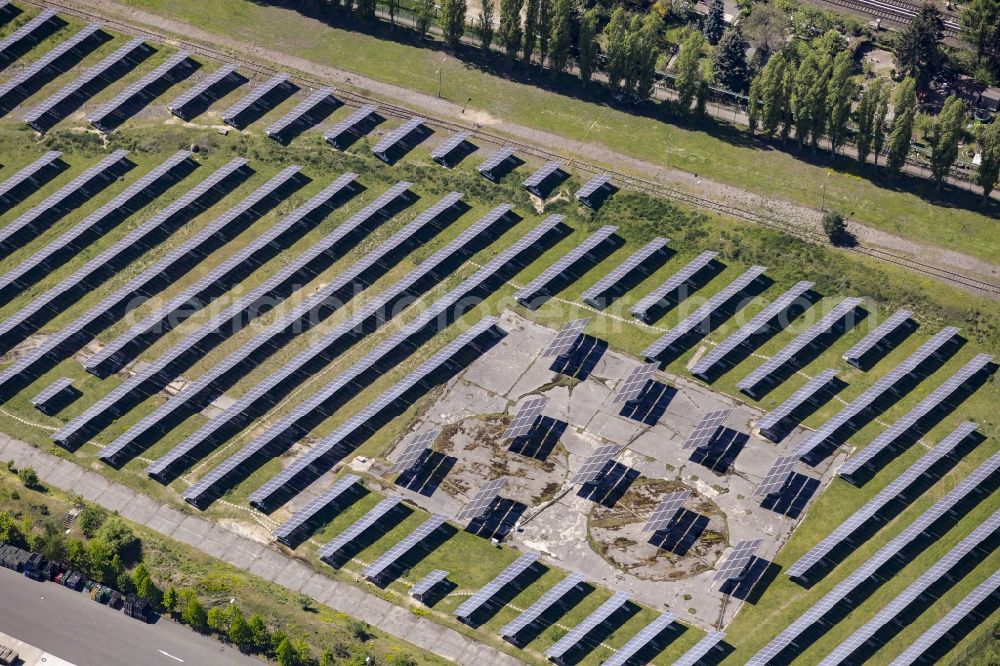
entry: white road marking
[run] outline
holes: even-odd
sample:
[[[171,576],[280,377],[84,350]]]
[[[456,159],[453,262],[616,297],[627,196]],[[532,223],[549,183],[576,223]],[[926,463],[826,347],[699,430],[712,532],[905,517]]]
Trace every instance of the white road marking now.
[[[183,659],[181,659],[162,650],[157,651],[169,658],[177,661],[183,663]]]

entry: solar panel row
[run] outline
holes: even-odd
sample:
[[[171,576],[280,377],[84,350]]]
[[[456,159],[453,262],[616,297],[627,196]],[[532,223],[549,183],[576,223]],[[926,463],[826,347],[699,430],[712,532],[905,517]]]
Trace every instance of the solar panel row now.
[[[529,551],[519,557],[488,583],[471,596],[456,609],[455,614],[458,619],[464,622],[469,622],[474,613],[487,603],[504,588],[513,583],[539,559],[540,553]]]
[[[179,181],[183,174],[177,173],[182,165],[189,162],[192,152],[184,150],[175,154],[127,187],[110,201],[88,215],[75,226],[0,277],[0,293],[5,294],[13,288],[26,289],[40,280],[45,274],[61,265],[72,255],[88,246],[121,221],[141,209],[149,200],[148,194],[153,188],[166,189],[162,184],[171,185]]]
[[[99,288],[122,257],[131,259],[159,243],[164,235],[184,212],[202,210],[204,203],[216,193],[226,191],[233,180],[245,173],[247,161],[238,157],[222,167],[161,211],[98,255],[68,277],[0,324],[0,345],[7,349],[26,337],[43,321],[47,321],[64,310],[68,301]],[[31,353],[20,358],[0,374],[0,397],[14,383],[23,379],[22,375],[53,354],[61,350],[82,332],[72,325],[50,336]],[[94,309],[86,316],[77,322],[104,314]]]
[[[376,156],[385,161],[389,160],[388,152],[398,145],[404,147],[407,145],[405,140],[423,126],[425,120],[420,117],[415,117],[408,120],[398,127],[388,133],[379,140],[371,150]]]
[[[724,632],[718,631],[713,631],[709,633],[687,652],[674,662],[673,666],[698,666],[703,658],[721,642],[725,636]]]
[[[1000,509],[977,527],[930,567],[880,610],[866,623],[838,645],[830,654],[821,661],[819,666],[834,666],[851,660],[854,654],[874,637],[876,633],[891,622],[904,625],[907,621],[901,616],[912,607],[918,616],[925,608],[914,606],[919,602],[925,606],[933,602],[933,598],[926,598],[925,594],[943,578],[947,577],[956,582],[964,577],[965,571],[961,569],[952,576],[952,570],[957,568],[964,559],[974,551],[984,548],[984,543],[1000,530]]]
[[[42,174],[49,171],[60,162],[62,151],[47,151],[43,156],[20,170],[0,185],[0,200],[6,209],[18,203],[40,186]]]
[[[646,277],[651,274],[650,268],[647,264],[651,258],[664,253],[668,242],[667,238],[657,237],[642,248],[631,255],[622,263],[581,294],[581,301],[598,309],[602,309],[607,306],[606,300],[609,294],[617,288],[624,280],[633,278],[637,274]]]
[[[333,94],[333,89],[329,87],[323,87],[312,92],[304,100],[282,117],[267,127],[264,132],[268,137],[281,141],[285,139],[287,132],[295,126],[312,124],[322,119],[331,107],[338,103]]]
[[[271,406],[296,383],[311,375],[315,358],[327,361],[339,354],[345,345],[361,336],[372,327],[370,322],[374,319],[376,325],[396,314],[395,310],[384,312],[384,305],[395,300],[395,295],[413,292],[416,274],[412,273],[382,294],[349,320],[340,325],[309,348],[302,352],[284,367],[258,384],[239,400],[147,469],[154,478],[165,479],[172,470],[192,464],[206,446],[227,434],[227,429],[241,429],[249,424],[249,417],[243,416],[259,405]],[[426,318],[436,317],[440,313],[474,292],[509,265],[524,266],[519,256],[540,242],[543,236],[558,224],[558,219],[549,218],[483,267],[457,288],[437,302],[439,308],[433,307],[424,314]],[[432,264],[438,260],[433,257],[420,265]],[[495,209],[495,213],[504,210],[502,206]],[[446,249],[437,258],[444,257]]]
[[[317,550],[317,556],[323,559],[333,559],[348,545],[352,543],[365,532],[370,529],[387,514],[400,504],[402,497],[392,496],[382,500],[374,507],[335,538]]]
[[[287,74],[279,73],[260,85],[256,87],[222,113],[221,118],[225,123],[238,128],[242,127],[241,117],[246,113],[260,112],[266,110],[268,97],[280,89],[285,91],[293,89]]]
[[[784,293],[777,299],[769,304],[748,322],[721,343],[713,348],[692,367],[691,372],[700,378],[707,380],[712,371],[726,356],[739,347],[745,345],[750,337],[766,332],[773,320],[786,311],[801,298],[814,286],[813,282],[803,281],[798,283]]]
[[[648,360],[653,361],[675,345],[697,328],[703,326],[716,311],[746,289],[763,275],[766,270],[764,266],[754,265],[739,277],[709,299],[706,303],[645,349],[642,353]]]
[[[470,500],[456,515],[456,519],[462,521],[477,518],[483,515],[505,486],[508,480],[508,477],[500,477],[486,482],[479,488]]]
[[[980,353],[924,398],[909,412],[882,432],[865,448],[851,456],[841,467],[837,474],[850,481],[862,467],[876,473],[878,467],[876,461],[902,437],[911,430],[926,416],[943,405],[947,405],[972,378],[987,369],[993,362],[992,356]]]
[[[559,640],[545,651],[545,656],[558,664],[563,664],[562,658],[580,643],[582,639],[594,629],[603,623],[630,600],[629,595],[619,591],[577,625],[571,629]]]
[[[423,601],[425,596],[437,585],[442,582],[447,578],[449,571],[437,569],[432,571],[414,585],[409,592],[410,596],[418,600]]]
[[[545,180],[560,170],[563,165],[560,161],[551,161],[546,163],[529,176],[522,185],[530,192],[538,196],[544,196],[544,192],[539,188]]]
[[[884,579],[875,575],[885,566],[893,563],[898,566],[902,550],[919,537],[933,542],[939,535],[928,530],[939,520],[954,509],[956,505],[972,493],[979,492],[980,485],[995,472],[1000,464],[1000,453],[997,453],[981,465],[949,492],[832,589],[810,608],[800,615],[784,630],[753,657],[747,664],[761,666],[776,660],[794,642],[841,603],[864,586],[864,595],[871,594]],[[860,601],[853,598],[852,603],[856,604]]]
[[[164,81],[175,83],[190,74],[197,67],[190,58],[191,54],[188,50],[181,50],[170,57],[158,67],[124,89],[111,100],[92,112],[88,117],[88,121],[95,127],[104,132],[110,132],[124,119],[133,114],[147,104],[148,89]]]
[[[445,516],[438,514],[434,514],[403,539],[394,545],[385,553],[379,557],[370,565],[363,570],[363,574],[367,580],[377,581],[395,564],[405,555],[423,542],[441,527],[447,520]]]
[[[874,519],[892,503],[910,503],[920,492],[911,495],[911,488],[940,461],[947,457],[956,458],[956,448],[977,429],[974,422],[964,422],[927,453],[894,480],[788,568],[786,574],[792,578],[812,580],[813,576],[808,574],[812,568],[826,559],[834,549],[843,544],[855,548],[868,538],[868,532],[860,530]]]
[[[43,133],[58,122],[84,102],[144,59],[155,50],[141,38],[134,38],[95,65],[87,69],[78,77],[63,87],[25,115],[24,120],[32,128]]]
[[[16,103],[36,92],[40,79],[45,76],[47,81],[54,76],[65,72],[79,61],[83,54],[89,51],[90,45],[94,44],[101,33],[101,26],[97,24],[89,24],[68,39],[63,41],[27,66],[20,70],[16,75],[0,86],[0,101],[4,101],[9,97],[18,96],[11,102]]]
[[[602,666],[627,666],[635,655],[648,645],[668,627],[675,621],[675,615],[671,613],[663,613],[658,616],[635,635],[623,646],[614,652],[610,658],[602,662]]]
[[[4,257],[31,241],[72,210],[98,192],[117,177],[116,167],[122,165],[129,151],[123,150],[116,150],[96,164],[74,178],[40,203],[16,218],[0,230],[0,257]]]
[[[569,593],[586,580],[581,574],[572,571],[565,578],[548,590],[534,603],[513,620],[500,629],[499,633],[506,640],[514,642],[518,634],[538,619],[548,610],[557,604]]]
[[[947,327],[936,334],[904,361],[878,380],[858,397],[827,421],[796,447],[795,451],[801,456],[805,456],[827,442],[845,425],[864,411],[869,409],[880,397],[909,375],[928,359],[941,351],[958,333],[958,328]]]
[[[373,431],[369,421],[391,408],[411,390],[430,381],[434,373],[451,365],[454,357],[468,347],[474,347],[476,339],[496,325],[496,319],[488,318],[481,321],[443,348],[409,375],[381,394],[367,406],[335,430],[332,434],[318,442],[306,453],[295,460],[250,496],[250,504],[268,511],[273,501],[287,493],[297,492],[292,486],[298,487],[327,464],[324,459],[331,455],[367,439]],[[184,499],[196,506],[205,506],[219,490],[219,485],[253,459],[267,450],[248,446],[215,468],[182,494]]]
[[[217,89],[227,83],[243,79],[238,75],[236,66],[232,64],[224,64],[213,72],[188,89],[166,106],[173,115],[189,121],[193,116],[190,111],[190,107],[202,99],[206,98],[214,101],[218,100]]]
[[[135,304],[136,298],[148,298],[195,267],[215,249],[222,247],[242,231],[246,217],[258,207],[268,209],[287,196],[286,187],[299,177],[299,166],[292,166],[284,169],[238,204],[175,247],[163,257],[125,285],[103,299],[99,305],[80,318],[73,326],[79,330],[107,317],[107,313],[119,311],[123,303]],[[92,422],[108,413],[119,416],[149,393],[139,395],[140,389],[150,382],[157,383],[157,391],[173,378],[168,370],[178,355],[196,349],[200,340],[195,339],[193,334],[112,390],[54,434],[53,439],[62,446],[71,447],[90,435]],[[209,272],[209,279],[218,279],[218,272]]]
[[[909,320],[912,315],[912,311],[903,309],[896,312],[874,330],[853,346],[843,355],[845,361],[858,368],[862,358],[883,344],[885,340]]]
[[[354,136],[360,136],[362,123],[372,117],[375,113],[377,108],[376,105],[365,105],[352,113],[351,115],[336,124],[324,134],[324,139],[336,148],[341,149],[345,148],[347,144],[344,140],[344,134],[350,133]]]
[[[480,174],[492,181],[497,182],[497,177],[496,170],[507,161],[513,158],[515,151],[514,147],[504,147],[493,153],[482,162],[477,168]]]
[[[0,42],[0,62],[8,63],[16,57],[13,53],[15,47],[19,47],[26,43],[35,44],[38,40],[38,35],[54,25],[61,25],[62,21],[57,16],[57,12],[52,9],[47,9],[23,25]]]
[[[743,378],[736,384],[742,392],[754,398],[761,397],[757,387],[765,381],[772,380],[775,373],[787,365],[797,367],[796,358],[801,352],[817,344],[817,340],[833,330],[843,320],[850,317],[863,301],[863,298],[845,298],[818,322],[796,337],[780,351]]]
[[[360,477],[352,474],[347,474],[334,483],[329,489],[297,511],[285,522],[272,532],[274,537],[282,543],[291,547],[295,547],[298,536],[309,528],[310,523],[315,519],[316,515],[323,511],[338,499],[352,489],[354,485],[360,481]]]
[[[584,201],[588,199],[611,182],[610,176],[603,174],[597,174],[589,179],[574,195],[576,198]]]
[[[72,386],[72,379],[64,377],[60,377],[41,391],[31,399],[31,404],[37,408],[40,408],[64,391]]]
[[[447,167],[452,166],[448,156],[471,137],[471,133],[466,131],[460,131],[452,135],[431,151],[430,155],[432,159],[442,165]]]
[[[818,392],[826,387],[835,377],[838,372],[834,369],[827,369],[812,378],[776,408],[760,419],[758,427],[762,435],[775,442],[780,442],[784,437],[786,431],[778,428],[784,420],[789,418],[794,411],[813,398]]]
[[[515,293],[515,299],[524,306],[530,309],[535,309],[540,306],[539,299],[544,296],[550,295],[547,289],[557,278],[561,278],[576,264],[584,259],[593,257],[593,252],[612,237],[617,232],[617,227],[608,225],[602,227],[583,241],[574,247],[527,285]]]
[[[700,271],[707,266],[717,257],[718,253],[713,251],[707,251],[702,253],[683,268],[632,306],[629,311],[632,316],[649,323],[656,318],[651,315],[654,309],[670,295],[690,280]]]

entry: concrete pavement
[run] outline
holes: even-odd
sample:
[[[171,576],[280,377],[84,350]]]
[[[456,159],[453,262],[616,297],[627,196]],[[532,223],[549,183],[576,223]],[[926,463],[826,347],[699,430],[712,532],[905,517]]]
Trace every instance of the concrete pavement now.
[[[269,581],[310,597],[315,601],[364,621],[377,628],[423,649],[460,664],[475,665],[514,666],[522,661],[371,594],[350,584],[333,580],[275,549],[247,538],[200,517],[189,515],[74,463],[37,449],[29,444],[0,432],[0,462],[13,461],[16,467],[31,466],[45,483],[78,495],[107,509],[118,512],[124,517]],[[73,662],[73,655],[63,655]]]

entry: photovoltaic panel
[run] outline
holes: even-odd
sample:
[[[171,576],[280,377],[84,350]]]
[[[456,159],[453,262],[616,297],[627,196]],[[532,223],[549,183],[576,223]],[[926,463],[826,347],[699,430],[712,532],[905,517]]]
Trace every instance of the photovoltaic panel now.
[[[438,514],[434,514],[407,536],[378,558],[370,565],[363,570],[363,575],[370,580],[378,579],[391,566],[441,527],[447,520],[445,516]]]
[[[831,382],[837,374],[836,369],[827,369],[812,378],[802,387],[776,408],[760,419],[758,427],[762,434],[773,441],[777,441],[781,438],[771,432],[779,423]]]
[[[355,339],[357,332],[367,330],[368,324],[380,325],[397,313],[397,308],[385,309],[399,295],[413,293],[424,268],[447,259],[452,251],[447,247],[420,264],[418,270],[389,287],[367,304],[356,314],[296,356],[282,368],[257,384],[234,404],[218,415],[147,469],[152,476],[162,479],[168,470],[192,463],[197,452],[207,443],[214,443],[220,431],[233,426],[244,427],[245,415],[250,409],[258,405],[268,407],[280,398],[279,387],[284,391],[290,391],[296,379],[301,380],[315,372],[310,370],[316,358],[325,359],[336,354]],[[435,319],[443,312],[457,304],[508,265],[516,262],[520,254],[535,246],[559,221],[549,219],[544,221],[480,269],[456,288],[440,299],[412,323],[414,330]],[[240,358],[250,354],[257,343],[253,341],[221,363],[223,367],[238,364]],[[492,219],[511,207],[504,205],[498,207],[485,217]],[[475,234],[485,232],[475,224],[467,230]],[[270,334],[266,331],[255,338],[265,342]],[[401,332],[404,338],[409,335],[409,325]],[[262,441],[251,446],[267,446]],[[456,240],[463,243],[462,233]],[[388,345],[378,347],[392,349]],[[260,439],[270,436],[265,433]]]
[[[687,652],[674,662],[673,666],[697,666],[702,658],[705,656],[723,640],[725,636],[724,632],[720,631],[712,631]]]
[[[447,166],[447,156],[453,151],[470,138],[471,133],[467,131],[460,131],[452,135],[442,142],[435,148],[430,153],[431,158],[442,165]]]
[[[762,266],[756,265],[751,267],[739,277],[713,296],[703,305],[643,351],[643,355],[650,360],[654,360],[666,350],[690,333],[696,328],[703,325],[716,311],[762,276],[766,269]]]
[[[292,125],[307,118],[316,108],[333,100],[333,89],[329,87],[322,87],[309,94],[304,100],[282,117],[267,127],[264,132],[269,138],[280,139],[283,133]]]
[[[634,317],[647,321],[648,312],[671,293],[687,282],[716,258],[719,253],[712,251],[707,251],[702,253],[683,268],[632,306],[629,311]]]
[[[79,48],[85,43],[100,32],[101,28],[100,24],[89,24],[68,39],[63,41],[40,57],[19,71],[10,79],[0,86],[0,100],[17,91],[21,91],[23,96],[34,92],[32,88],[24,89],[23,87],[37,77],[47,72],[51,78],[53,72],[63,73],[77,63],[63,62],[64,57],[72,53],[76,53],[78,62],[80,55]]]
[[[490,173],[504,162],[512,157],[515,153],[515,149],[511,147],[506,147],[500,149],[493,153],[477,167],[478,171],[485,175]]]
[[[54,165],[62,155],[62,151],[47,151],[42,157],[20,170],[11,177],[0,184],[0,201],[9,207],[21,201],[24,197],[14,197],[14,191],[20,189],[26,182],[37,186],[36,176],[42,171]]]
[[[209,96],[213,100],[217,99],[211,90],[221,83],[236,74],[237,67],[233,64],[224,64],[210,74],[206,76],[167,105],[168,110],[174,115],[186,120],[190,117],[183,111],[186,107],[203,96]]]
[[[430,448],[434,441],[441,433],[441,429],[432,429],[421,433],[413,438],[389,469],[388,473],[401,473],[409,470],[425,451]]]
[[[366,531],[372,527],[387,514],[400,504],[402,498],[398,496],[393,496],[382,500],[374,507],[335,538],[317,550],[317,556],[324,560],[335,556],[346,546],[352,543]]]
[[[222,121],[230,125],[238,124],[238,117],[242,114],[261,103],[267,96],[280,87],[289,87],[289,76],[285,73],[279,73],[260,85],[254,88],[247,94],[221,114]]]
[[[612,654],[610,658],[602,662],[602,666],[627,666],[632,658],[666,629],[675,620],[676,616],[668,612],[659,615],[634,636],[623,646]]]
[[[864,356],[912,317],[913,313],[909,310],[902,309],[896,312],[874,330],[847,351],[843,356],[846,362],[856,367],[859,365],[860,359]]]
[[[573,347],[577,340],[591,320],[589,317],[572,321],[568,323],[559,331],[554,339],[542,354],[543,357],[557,357],[563,355]]]
[[[726,356],[739,347],[745,344],[750,337],[765,332],[770,322],[784,312],[814,286],[814,282],[802,281],[793,286],[774,301],[769,304],[748,322],[718,345],[713,348],[692,367],[691,372],[696,376],[706,379],[708,375]]]
[[[996,595],[1000,587],[1000,571],[997,571],[965,597],[941,619],[919,637],[896,658],[891,662],[890,666],[908,666],[919,662],[920,658],[934,646],[938,641],[947,636],[954,627],[974,613],[975,609],[988,598]]]
[[[923,362],[938,352],[958,334],[958,328],[948,327],[938,332],[909,357],[881,378],[833,417],[827,421],[796,447],[796,452],[801,456],[806,455],[826,442],[842,427],[873,404],[879,398],[912,372]]]
[[[277,540],[294,548],[294,537],[319,513],[325,509],[351,489],[354,485],[360,481],[360,477],[352,474],[347,474],[334,483],[328,490],[299,510],[295,512],[291,518],[274,530],[273,535]]]
[[[723,426],[725,422],[734,409],[726,408],[727,409],[717,410],[707,413],[696,426],[682,447],[682,449],[691,449],[701,447],[709,443],[719,427]]]
[[[536,420],[540,415],[549,401],[548,396],[537,396],[530,397],[521,404],[516,415],[502,436],[504,440],[511,439],[528,434],[532,429]]]
[[[953,489],[915,520],[805,612],[800,615],[783,631],[747,663],[759,666],[770,663],[801,635],[819,621],[860,586],[871,580],[886,564],[900,559],[902,550],[913,541],[926,533],[934,540],[938,536],[927,530],[946,514],[954,510],[955,506],[981,485],[1000,465],[1000,451],[976,469]]]
[[[483,514],[497,497],[508,481],[508,477],[499,477],[499,478],[488,481],[481,486],[473,496],[471,500],[458,512],[456,519],[462,521],[479,517]]]
[[[144,92],[147,88],[165,78],[169,78],[175,70],[192,69],[193,65],[190,61],[191,53],[186,50],[181,50],[170,57],[158,67],[124,89],[111,100],[98,108],[88,116],[88,122],[101,131],[109,131],[114,125],[107,123],[111,116],[115,116],[125,111],[125,106],[135,98]]]
[[[951,571],[971,552],[981,547],[983,543],[1000,529],[1000,509],[971,532],[941,558],[936,561],[901,593],[893,599],[877,613],[868,622],[842,642],[821,662],[819,666],[835,666],[851,659],[853,654],[874,636],[878,631],[891,622],[905,624],[909,622],[899,616],[916,602],[924,598],[925,593],[942,578],[951,577]],[[965,571],[960,571],[957,577],[961,579]],[[915,611],[919,614],[924,609],[920,608]]]
[[[519,557],[492,580],[471,596],[456,609],[455,614],[460,620],[467,622],[474,613],[504,588],[512,583],[535,563],[540,557],[539,553],[529,551]]]
[[[420,116],[409,119],[400,126],[383,136],[372,149],[373,153],[382,159],[386,159],[386,153],[423,125],[426,121]]]
[[[795,357],[805,349],[811,346],[821,336],[827,333],[843,318],[853,312],[863,302],[863,298],[846,298],[836,306],[816,324],[797,336],[784,348],[739,381],[737,385],[741,390],[752,397],[756,397],[754,388],[763,381],[771,376],[786,364],[794,361]]]
[[[570,250],[530,283],[515,294],[515,299],[524,306],[533,309],[538,306],[534,302],[537,297],[546,293],[546,288],[557,278],[561,277],[575,264],[587,256],[616,233],[618,227],[607,225],[601,228]]]
[[[540,185],[549,177],[562,168],[563,164],[559,161],[551,161],[546,163],[532,174],[524,181],[523,186],[530,192],[541,197],[542,193],[539,189]]]
[[[454,356],[474,344],[477,338],[496,326],[499,319],[493,317],[486,317],[442,348],[410,374],[382,393],[366,407],[345,422],[330,435],[314,444],[310,450],[295,460],[249,496],[250,502],[255,506],[266,510],[272,508],[271,501],[289,491],[288,486],[301,483],[301,479],[314,477],[317,471],[327,466],[324,458],[374,434],[369,421],[396,403],[417,385],[426,385],[432,381],[431,375],[442,368],[454,364]],[[244,463],[240,458],[232,457],[219,467],[182,494],[186,500],[196,502],[201,494],[210,489],[212,485],[235,468]],[[474,347],[474,352],[481,353],[483,348]]]
[[[122,162],[129,152],[125,150],[116,150],[95,165],[74,178],[40,203],[18,217],[0,230],[0,254],[5,255],[23,246],[47,229],[79,204],[79,196],[89,199],[101,186],[98,181],[106,183],[112,179],[109,170]],[[96,184],[95,190],[90,188]]]
[[[757,487],[754,492],[754,496],[763,497],[778,491],[784,486],[798,459],[798,455],[779,457],[773,464],[771,468]]]
[[[633,369],[616,393],[613,402],[618,404],[627,403],[635,400],[639,398],[648,383],[653,377],[657,369],[659,364],[655,362],[650,362]]]
[[[724,581],[739,576],[750,561],[759,547],[763,543],[762,539],[742,540],[734,547],[713,578],[714,581]]]
[[[584,582],[585,578],[577,572],[571,572],[564,579],[548,590],[534,603],[517,617],[500,629],[500,635],[507,640],[512,640],[520,632],[534,622],[557,603],[572,590]]]
[[[643,532],[655,532],[666,528],[673,520],[677,513],[682,507],[684,503],[691,495],[691,491],[687,490],[682,490],[669,493],[663,496],[651,515],[643,528]]]
[[[432,571],[426,576],[415,584],[410,591],[410,596],[417,599],[421,599],[425,595],[435,586],[443,581],[447,578],[449,571],[437,569]]]
[[[979,354],[929,394],[908,413],[877,436],[868,446],[853,455],[843,464],[837,473],[846,479],[864,466],[874,471],[873,460],[891,446],[929,413],[947,401],[972,378],[992,363],[993,357],[987,354]]]
[[[622,592],[617,592],[580,623],[571,629],[558,641],[545,651],[545,656],[559,664],[564,654],[579,644],[582,639],[594,629],[603,623],[630,600],[629,594]]]
[[[377,107],[373,103],[362,107],[355,111],[346,118],[333,126],[324,135],[324,139],[336,148],[342,148],[344,144],[340,141],[340,137],[345,133],[349,132],[355,135],[359,134],[357,126],[376,112]]]
[[[172,203],[91,260],[64,280],[32,301],[15,315],[0,323],[0,337],[4,347],[11,346],[27,336],[24,331],[30,327],[38,314],[50,315],[49,306],[55,302],[65,303],[70,297],[78,297],[87,291],[96,289],[102,284],[107,266],[121,257],[134,255],[138,247],[142,252],[157,244],[149,239],[180,213],[203,202],[208,194],[219,189],[236,174],[243,171],[247,164],[246,159],[238,158],[226,164]],[[24,355],[0,373],[0,388],[6,387],[23,373],[74,338],[79,332],[71,326],[49,337],[31,353]],[[96,317],[104,314],[92,311]]]
[[[894,480],[788,568],[786,574],[793,578],[800,578],[826,557],[839,545],[845,541],[857,545],[867,538],[865,534],[858,541],[850,538],[870,521],[875,518],[884,507],[905,497],[908,490],[929,470],[944,457],[953,455],[957,446],[977,429],[974,422],[964,422],[927,453]]]
[[[642,248],[634,253],[591,287],[584,291],[581,296],[581,300],[591,306],[600,309],[605,308],[605,303],[600,299],[632,273],[642,271],[647,274],[644,270],[644,263],[655,254],[662,251],[667,247],[668,238],[657,237]]]
[[[72,386],[72,379],[64,377],[60,377],[31,399],[31,404],[36,407],[47,403],[66,389]]]
[[[50,22],[57,19],[57,12],[52,9],[47,9],[23,25],[0,42],[0,59],[7,62],[11,57],[7,52],[17,45],[26,40],[33,39],[33,35]]]
[[[574,484],[588,483],[596,479],[607,463],[619,454],[625,447],[619,444],[612,444],[600,447],[592,454],[585,459],[575,474],[571,477],[570,482]]]
[[[148,287],[166,280],[172,268],[179,265],[185,273],[202,261],[207,254],[203,246],[209,239],[220,237],[223,247],[233,225],[256,206],[262,204],[269,208],[275,198],[281,200],[285,196],[275,196],[279,190],[297,177],[300,167],[291,165],[280,172],[234,207],[173,248],[165,256],[107,297],[94,309],[78,320],[81,324],[78,328],[104,317],[107,312],[115,310],[120,304],[138,296],[147,296],[156,289]],[[169,366],[179,353],[178,349],[189,350],[196,346],[197,340],[191,335],[154,362],[149,364],[111,391],[53,435],[54,440],[65,446],[81,437],[91,422],[108,411],[119,412],[118,403],[145,383],[155,379],[164,379]],[[224,264],[208,273],[213,282],[216,277],[215,271],[224,272],[231,267]],[[239,252],[234,257],[243,258]]]
[[[76,99],[81,103],[96,94],[98,88],[94,84],[99,81],[108,84],[117,79],[123,74],[119,66],[125,63],[137,64],[148,53],[154,50],[144,42],[144,38],[134,38],[92,67],[88,68],[78,77],[70,82],[25,115],[24,121],[34,129],[43,133],[69,113],[65,106]]]
[[[599,174],[594,176],[577,191],[574,196],[578,199],[584,199],[591,196],[600,189],[611,182],[610,176],[603,174]]]

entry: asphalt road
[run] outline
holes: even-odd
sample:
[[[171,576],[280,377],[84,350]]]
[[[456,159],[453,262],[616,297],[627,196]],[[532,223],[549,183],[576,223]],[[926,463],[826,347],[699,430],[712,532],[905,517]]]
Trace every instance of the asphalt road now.
[[[0,568],[0,631],[10,635],[79,666],[177,666],[181,663],[194,666],[259,666],[263,663],[209,638],[200,635],[176,623],[162,619],[152,626],[127,617],[123,613],[91,601],[88,596],[54,584],[33,581],[9,570]]]

